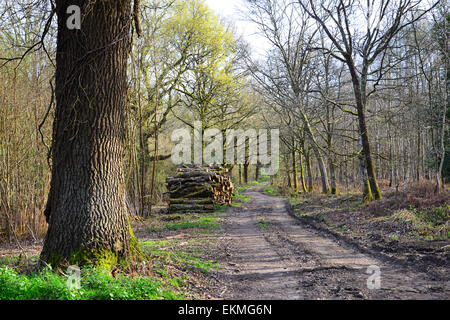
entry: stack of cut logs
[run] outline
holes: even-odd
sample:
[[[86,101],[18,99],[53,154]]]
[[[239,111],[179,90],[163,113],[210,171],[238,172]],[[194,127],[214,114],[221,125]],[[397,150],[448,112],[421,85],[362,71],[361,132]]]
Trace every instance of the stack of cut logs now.
[[[195,213],[210,212],[214,210],[214,205],[231,205],[234,188],[232,183],[228,175],[228,169],[216,165],[214,166],[186,166],[178,168],[175,175],[170,176],[166,179],[169,196],[169,213]]]

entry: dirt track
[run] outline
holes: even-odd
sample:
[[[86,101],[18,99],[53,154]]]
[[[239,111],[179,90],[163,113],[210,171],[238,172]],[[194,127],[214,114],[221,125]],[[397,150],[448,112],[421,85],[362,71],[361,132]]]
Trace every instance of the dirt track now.
[[[220,298],[227,299],[411,299],[450,299],[450,291],[448,279],[444,280],[415,270],[411,267],[397,265],[393,262],[383,261],[324,235],[300,222],[290,214],[286,200],[261,193],[261,186],[245,192],[252,199],[239,207],[234,207],[229,210],[224,222],[224,231],[222,238],[223,257],[220,263],[223,267],[219,273],[225,285],[220,294]],[[367,281],[370,276],[366,271],[369,266],[379,266],[380,272],[381,289],[368,289]]]

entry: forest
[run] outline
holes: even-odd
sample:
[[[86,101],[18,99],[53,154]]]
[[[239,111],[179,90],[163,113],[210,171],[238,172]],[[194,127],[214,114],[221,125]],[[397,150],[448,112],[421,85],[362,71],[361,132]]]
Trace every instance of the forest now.
[[[1,0],[0,5],[0,300],[169,299],[219,300],[414,299],[449,299],[450,125],[449,95],[450,83],[450,17],[448,0],[236,0],[226,4],[234,9],[232,17],[213,9],[221,0]]]

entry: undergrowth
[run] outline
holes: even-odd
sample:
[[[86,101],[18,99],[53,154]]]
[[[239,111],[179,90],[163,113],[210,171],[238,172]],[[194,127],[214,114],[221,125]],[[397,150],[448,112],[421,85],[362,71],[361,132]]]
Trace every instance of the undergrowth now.
[[[0,259],[0,300],[138,300],[185,299],[192,296],[188,288],[191,278],[198,274],[207,275],[210,271],[219,267],[216,261],[203,258],[201,250],[191,246],[185,247],[181,246],[174,240],[163,240],[159,241],[141,242],[139,245],[147,260],[139,265],[125,266],[118,265],[109,270],[92,266],[83,267],[80,271],[80,284],[78,288],[69,285],[69,273],[62,268],[53,269],[49,266],[41,270],[24,265],[19,257],[9,257]]]
[[[408,209],[403,209],[395,211],[392,215],[379,218],[377,220],[390,221],[396,223],[407,223],[413,231],[412,233],[416,233],[420,237],[426,240],[448,240],[450,233],[450,225],[449,220],[450,204],[445,205],[437,208],[427,209],[418,209],[411,207]]]
[[[235,204],[241,204],[243,202],[247,202],[251,200],[250,197],[238,191],[233,195],[233,205],[236,206],[240,206]]]
[[[163,217],[157,217],[149,221],[148,222],[149,226],[147,230],[148,232],[163,231],[167,230],[168,231],[180,230],[189,229],[196,229],[208,231],[209,230],[215,230],[220,228],[220,219],[223,212],[224,208],[218,208],[216,211],[208,213],[197,214],[195,213],[191,214],[173,215],[167,215]]]
[[[192,249],[188,250],[182,250],[172,249],[174,244],[169,241],[153,241],[149,242],[144,242],[140,244],[146,253],[152,256],[153,271],[163,276],[167,275],[166,265],[176,265],[182,268],[193,271],[199,271],[206,274],[213,269],[219,268],[217,262],[211,260],[207,260],[202,257],[200,253]]]
[[[60,271],[54,271],[48,268],[41,271],[29,274],[22,274],[17,270],[8,266],[0,266],[0,300],[148,300],[171,299],[184,299],[183,295],[177,292],[162,282],[151,277],[131,277],[121,274],[114,276],[106,270],[88,267],[81,269],[80,288],[71,288],[68,284],[68,277]]]
[[[269,223],[266,219],[265,217],[258,217],[257,222],[258,226],[260,229],[264,229],[264,230],[269,228]]]

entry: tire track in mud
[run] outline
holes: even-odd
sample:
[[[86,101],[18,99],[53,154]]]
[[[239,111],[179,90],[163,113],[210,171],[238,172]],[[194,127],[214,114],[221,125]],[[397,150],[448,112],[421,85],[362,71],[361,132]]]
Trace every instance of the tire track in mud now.
[[[303,299],[446,299],[450,298],[448,282],[436,281],[425,273],[416,272],[394,264],[385,262],[343,244],[312,229],[290,215],[286,206],[286,200],[261,193],[262,187],[244,192],[252,199],[240,207],[230,208],[224,220],[224,231],[221,236],[222,250],[226,253],[218,260],[222,267],[218,274],[224,284],[220,299],[286,299],[290,300]],[[373,265],[378,266],[381,272],[381,288],[368,290],[367,281],[370,275],[366,273],[368,267]]]

